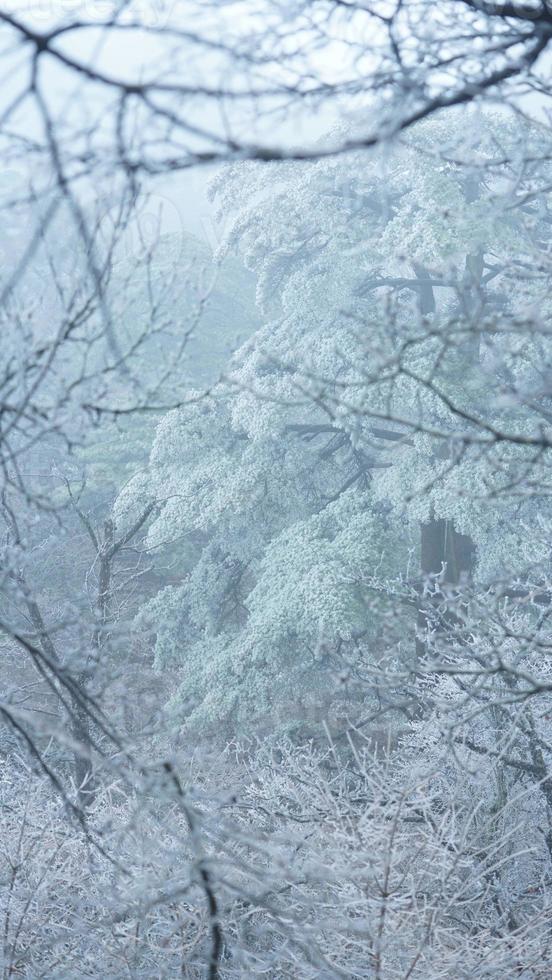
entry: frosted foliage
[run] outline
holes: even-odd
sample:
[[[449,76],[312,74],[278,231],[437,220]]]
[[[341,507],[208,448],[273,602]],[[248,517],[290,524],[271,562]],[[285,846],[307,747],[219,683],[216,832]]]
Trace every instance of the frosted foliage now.
[[[147,505],[156,499],[156,496],[149,472],[140,472],[131,479],[119,494],[113,509],[113,517],[117,528],[123,531],[128,530],[137,521]]]
[[[293,646],[294,638],[316,648],[318,635],[321,643],[334,643],[341,639],[350,640],[357,633],[362,633],[366,625],[366,612],[362,600],[362,585],[375,575],[388,573],[394,568],[389,555],[384,551],[381,530],[368,497],[350,491],[343,494],[337,501],[306,521],[296,523],[272,542],[265,551],[259,580],[249,599],[252,627],[258,631],[268,633],[270,646]],[[398,540],[386,540],[385,546],[394,550],[397,558]]]
[[[32,786],[29,773],[5,767],[0,783],[3,817],[3,844],[0,859],[0,888],[4,934],[2,965],[7,974],[29,977],[47,976],[60,980],[71,977],[120,977],[122,963],[132,964],[133,976],[145,980],[161,973],[174,976],[185,970],[190,977],[200,977],[202,967],[197,965],[197,944],[205,941],[208,930],[200,889],[195,889],[190,871],[191,847],[186,842],[186,826],[183,814],[167,799],[164,804],[165,818],[146,803],[140,810],[120,793],[103,793],[94,811],[94,824],[102,829],[102,837],[116,847],[117,861],[95,852],[67,819],[61,806],[44,785]],[[186,895],[180,907],[181,927],[175,931],[175,905],[159,899],[161,895]],[[117,876],[113,870],[117,864],[125,868],[125,876]],[[18,790],[22,796],[13,805],[13,790]]]
[[[508,803],[497,799],[492,770],[471,774],[450,757],[446,775],[440,758],[419,767],[419,747],[405,739],[401,745],[401,758],[379,758],[362,746],[350,759],[335,746],[325,753],[314,747],[264,743],[251,759],[251,780],[244,788],[244,824],[251,831],[249,813],[260,814],[275,851],[272,862],[288,867],[293,884],[285,898],[287,915],[297,912],[311,965],[299,965],[282,932],[273,924],[270,945],[261,961],[269,970],[270,955],[276,949],[280,971],[270,975],[301,977],[365,976],[367,960],[379,963],[381,977],[465,977],[520,976],[528,980],[539,975],[524,963],[548,963],[547,942],[538,938],[548,933],[550,908],[542,887],[547,860],[538,826],[543,814],[536,789],[529,795],[521,784],[512,788]],[[456,787],[456,805],[445,810],[445,782]],[[426,732],[431,754],[433,732]]]
[[[280,533],[266,548],[252,578],[252,568],[244,569],[238,558],[221,555],[216,547],[208,546],[182,587],[165,590],[141,614],[142,623],[155,623],[157,665],[171,665],[182,681],[172,709],[185,704],[192,710],[191,721],[197,724],[212,724],[229,712],[244,725],[253,718],[283,713],[304,696],[313,710],[326,691],[338,687],[337,666],[347,647],[374,634],[378,614],[370,614],[363,591],[375,577],[389,575],[405,545],[395,537],[384,542],[368,496],[347,492],[324,510]],[[247,594],[240,602],[241,589]]]
[[[153,485],[163,506],[162,512],[150,531],[149,540],[152,546],[174,534],[194,530],[212,533],[215,528],[238,547],[249,549],[259,534],[264,535],[263,525],[280,528],[290,512],[304,514],[322,498],[316,484],[325,485],[323,467],[318,481],[308,486],[310,467],[301,446],[270,433],[255,440],[249,438],[229,414],[225,402],[205,402],[171,415],[160,426],[152,453],[150,472]]]
[[[378,958],[384,980],[409,975],[418,980],[443,977],[482,978],[515,976],[535,980],[547,968],[550,909],[544,889],[547,865],[541,830],[543,815],[538,786],[528,792],[521,780],[511,786],[508,800],[501,799],[496,769],[482,765],[479,772],[468,772],[461,759],[444,761],[433,751],[435,730],[427,730],[420,762],[421,730],[403,738],[401,757],[376,756],[366,744],[352,752],[266,737],[261,743],[232,745],[216,767],[190,765],[186,775],[201,782],[187,802],[195,816],[202,815],[205,838],[213,836],[204,857],[216,884],[217,915],[225,942],[219,973],[223,980],[245,976],[301,980],[365,976],[367,963]],[[7,913],[3,965],[33,977],[120,976],[121,962],[130,964],[138,980],[160,975],[202,977],[209,954],[210,923],[194,866],[194,851],[201,833],[188,835],[183,814],[161,778],[153,787],[156,798],[140,802],[102,796],[92,817],[124,863],[125,877],[116,878],[111,863],[88,850],[47,792],[29,792],[28,777],[5,772],[0,788],[4,800],[16,785],[25,793],[24,802],[4,807],[1,893]],[[453,806],[443,807],[451,787],[456,791]],[[215,793],[222,782],[233,787],[232,793]]]

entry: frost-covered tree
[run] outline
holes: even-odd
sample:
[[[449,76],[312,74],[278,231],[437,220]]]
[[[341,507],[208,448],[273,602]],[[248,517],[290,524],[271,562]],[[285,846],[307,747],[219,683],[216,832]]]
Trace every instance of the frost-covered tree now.
[[[222,251],[236,245],[258,277],[258,303],[268,322],[239,351],[228,369],[229,386],[210,401],[198,399],[165,419],[159,427],[148,476],[141,476],[119,503],[122,508],[145,486],[165,504],[149,538],[153,545],[184,534],[189,542],[189,568],[182,585],[166,588],[143,614],[155,630],[157,663],[182,665],[183,682],[178,698],[195,719],[213,720],[236,712],[243,719],[273,710],[303,688],[308,700],[342,687],[347,698],[397,638],[381,608],[391,578],[415,582],[420,558],[423,572],[454,584],[473,576],[490,583],[498,572],[524,575],[528,561],[547,557],[543,535],[519,536],[519,495],[507,491],[522,467],[547,464],[538,448],[515,445],[535,430],[534,408],[522,402],[528,389],[538,411],[546,411],[546,399],[535,399],[535,383],[547,352],[546,328],[527,327],[522,315],[540,301],[546,282],[547,195],[538,189],[546,179],[547,164],[526,161],[545,152],[537,130],[523,129],[523,148],[516,127],[502,119],[473,114],[471,135],[459,142],[451,126],[435,122],[416,131],[410,142],[374,156],[273,169],[247,165],[223,174],[215,184],[222,215],[233,213]],[[427,630],[432,607],[420,613],[419,634]],[[523,504],[530,519],[536,504],[530,496]],[[540,256],[531,277],[523,271]]]

